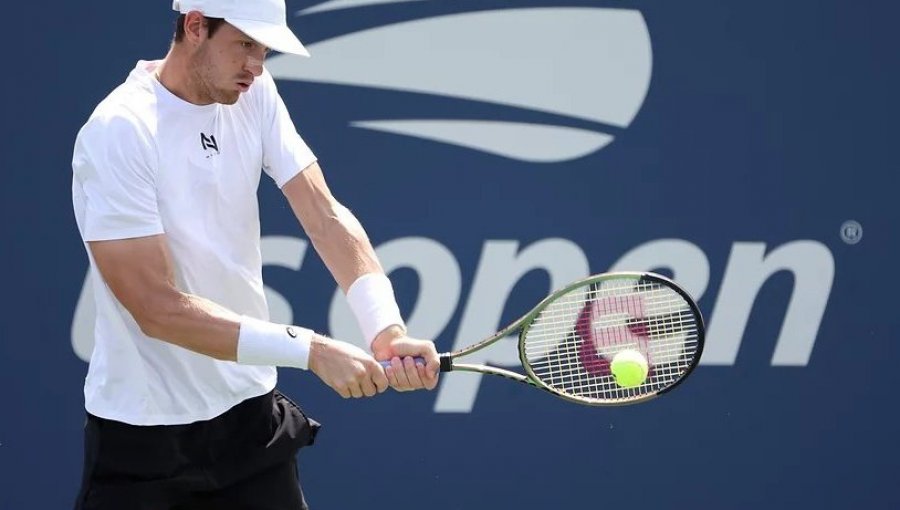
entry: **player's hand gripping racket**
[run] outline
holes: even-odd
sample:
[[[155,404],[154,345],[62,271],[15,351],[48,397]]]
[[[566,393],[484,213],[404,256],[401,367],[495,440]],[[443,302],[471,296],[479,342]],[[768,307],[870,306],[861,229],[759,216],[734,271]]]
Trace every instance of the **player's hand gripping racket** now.
[[[502,376],[540,388],[568,400],[587,405],[621,405],[645,401],[674,388],[690,374],[699,361],[704,343],[704,325],[698,307],[686,292],[669,279],[653,273],[632,273],[620,272],[595,275],[573,283],[547,297],[526,314],[494,335],[463,349],[441,355],[441,372],[468,371]],[[519,337],[518,350],[525,374],[491,366],[457,363],[458,359],[517,332]],[[627,387],[620,386],[611,369],[612,361],[625,350],[631,359],[638,358],[642,370],[636,385]]]

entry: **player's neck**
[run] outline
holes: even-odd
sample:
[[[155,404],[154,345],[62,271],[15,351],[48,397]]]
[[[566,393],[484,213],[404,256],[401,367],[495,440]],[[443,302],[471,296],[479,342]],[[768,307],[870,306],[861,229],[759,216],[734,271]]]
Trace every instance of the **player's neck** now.
[[[202,94],[193,79],[193,75],[190,71],[191,62],[187,54],[177,46],[173,45],[169,52],[155,71],[155,77],[163,86],[173,94],[187,102],[197,105],[207,105],[213,102],[206,94]]]

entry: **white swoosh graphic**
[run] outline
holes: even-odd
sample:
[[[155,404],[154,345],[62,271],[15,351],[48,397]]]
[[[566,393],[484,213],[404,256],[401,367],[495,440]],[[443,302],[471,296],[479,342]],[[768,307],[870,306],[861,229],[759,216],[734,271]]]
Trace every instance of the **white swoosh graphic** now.
[[[453,97],[551,113],[621,127],[630,125],[647,95],[652,71],[652,50],[648,30],[640,11],[602,8],[520,8],[453,14],[392,24],[340,36],[308,45],[316,58],[306,59],[284,54],[273,56],[266,65],[275,78],[292,80],[349,85]],[[450,122],[440,129],[429,123],[428,132],[415,135],[462,145],[525,160],[533,160],[535,147],[520,144],[519,149],[511,149],[506,139],[496,142],[489,138],[476,144],[465,132],[449,132],[464,125]],[[399,125],[387,120],[377,126],[368,121],[365,128],[400,131]],[[545,143],[546,159],[573,151],[568,146],[555,150]],[[404,120],[404,131],[414,124]]]
[[[288,54],[276,55],[266,62],[275,78],[354,85],[436,94],[534,109],[626,127],[640,108],[649,86],[651,70],[651,49],[649,37],[643,18],[638,11],[588,8],[534,8],[457,14],[378,27],[309,45],[316,58],[308,60]]]
[[[497,155],[529,162],[542,163],[574,159],[595,152],[612,141],[613,137],[603,133],[566,127],[494,121],[442,120],[428,120],[353,121],[352,126],[453,144]]]
[[[360,7],[364,6],[377,4],[400,3],[414,1],[423,1],[421,0],[331,0],[301,10],[294,13],[298,16],[319,12]]]

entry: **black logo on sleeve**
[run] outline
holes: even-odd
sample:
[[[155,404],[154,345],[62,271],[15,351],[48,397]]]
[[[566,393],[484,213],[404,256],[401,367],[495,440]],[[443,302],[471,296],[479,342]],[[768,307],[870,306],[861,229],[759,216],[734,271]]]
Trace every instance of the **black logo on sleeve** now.
[[[289,326],[285,328],[287,333],[291,338],[297,338],[297,332],[292,327]]]
[[[200,134],[201,144],[204,151],[210,150],[214,150],[217,155],[219,151],[217,142],[214,135],[207,135],[201,132]]]

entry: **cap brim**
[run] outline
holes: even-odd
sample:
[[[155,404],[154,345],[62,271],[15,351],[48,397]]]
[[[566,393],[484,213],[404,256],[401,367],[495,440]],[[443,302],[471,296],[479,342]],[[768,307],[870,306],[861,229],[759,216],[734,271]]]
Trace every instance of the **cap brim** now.
[[[226,21],[234,26],[259,43],[271,49],[284,53],[288,53],[303,56],[311,56],[297,37],[287,26],[252,20],[239,20],[226,18]]]

